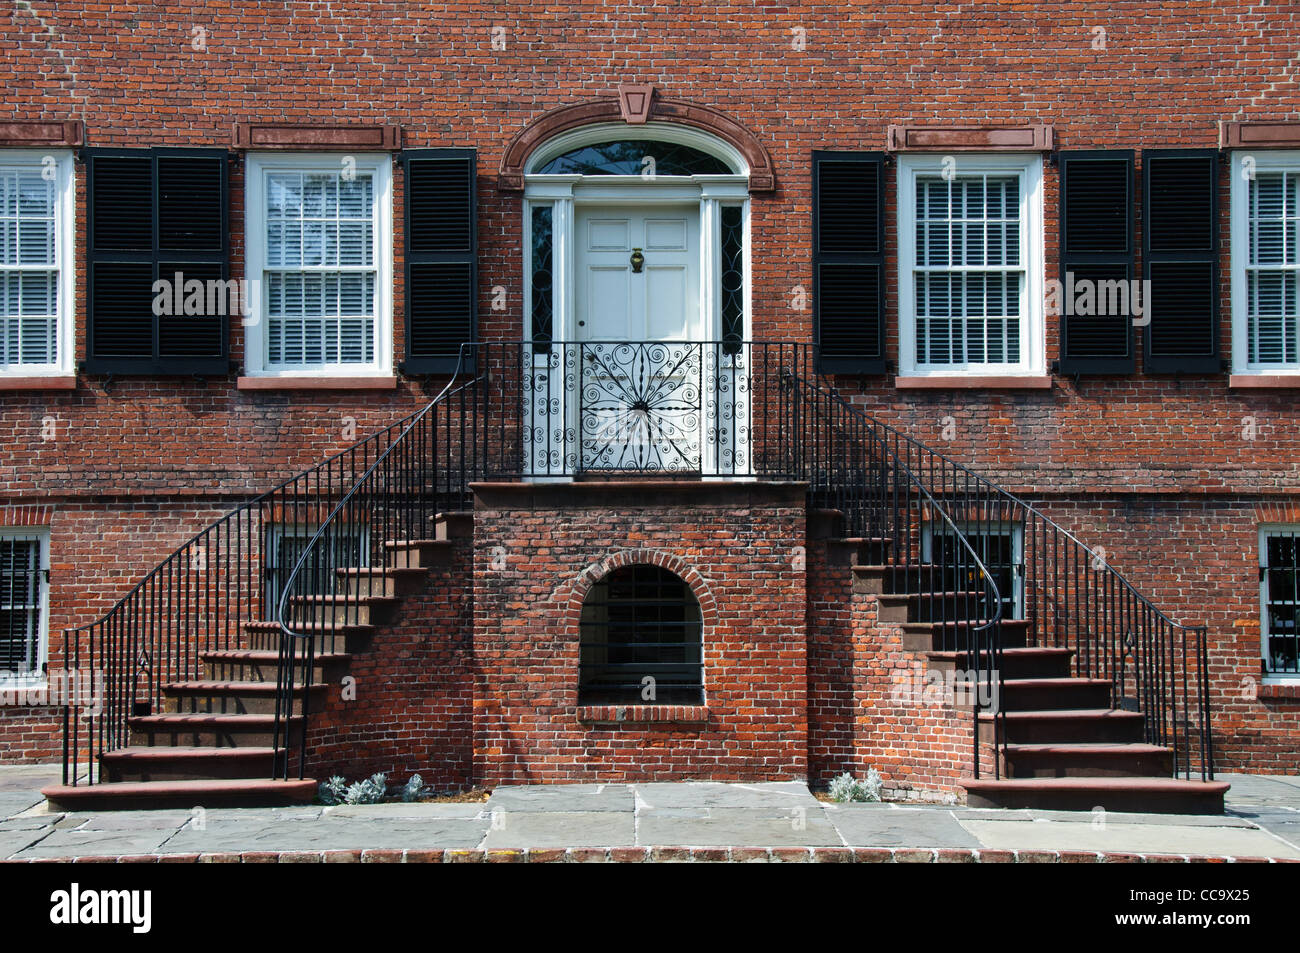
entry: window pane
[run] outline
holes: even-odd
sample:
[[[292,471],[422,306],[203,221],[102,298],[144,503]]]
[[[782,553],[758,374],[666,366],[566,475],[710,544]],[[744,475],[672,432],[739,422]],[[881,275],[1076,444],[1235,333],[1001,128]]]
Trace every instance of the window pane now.
[[[1015,364],[1021,360],[1020,293],[1025,276],[1020,261],[1019,183],[1017,177],[970,175],[945,180],[941,177],[922,177],[917,180],[917,269],[915,283],[918,364],[956,365]]]
[[[374,363],[377,325],[373,173],[362,171],[345,172],[342,168],[337,172],[276,172],[268,175],[267,216],[267,271],[264,278],[267,312],[267,361],[273,366]]]

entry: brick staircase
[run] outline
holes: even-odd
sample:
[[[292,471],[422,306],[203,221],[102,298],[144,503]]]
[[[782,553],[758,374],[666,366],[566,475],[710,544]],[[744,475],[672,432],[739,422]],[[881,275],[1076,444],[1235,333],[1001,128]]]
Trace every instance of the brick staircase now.
[[[258,621],[243,623],[243,647],[202,652],[202,678],[164,684],[165,712],[129,717],[129,745],[105,752],[99,760],[100,781],[92,785],[58,785],[42,791],[54,809],[262,806],[310,803],[318,792],[316,779],[272,780],[277,751],[274,746],[280,629],[276,622]],[[320,710],[330,692],[348,672],[352,656],[367,651],[399,613],[404,599],[427,585],[431,571],[447,564],[453,537],[472,531],[472,522],[460,514],[440,514],[432,539],[386,541],[390,565],[381,571],[349,567],[336,569],[341,584],[334,594],[296,598],[318,621],[305,630],[317,629],[311,683],[294,685],[295,711],[308,699],[308,713]],[[299,713],[287,721],[280,744],[295,749],[308,725]]]
[[[979,713],[979,739],[998,760],[1000,778],[993,778],[987,762],[982,777],[963,780],[969,806],[1014,808],[1203,814],[1222,814],[1227,783],[1174,778],[1174,752],[1170,747],[1148,743],[1146,718],[1142,713],[1115,706],[1111,679],[1081,677],[1075,671],[1075,650],[1041,644],[1030,620],[1008,620],[1002,624],[1002,685],[999,703],[1005,712],[1005,735],[997,745],[993,712]],[[903,570],[887,556],[890,539],[843,541],[878,561],[854,565],[855,586],[878,597],[880,622],[901,627],[904,651],[924,655],[929,669],[943,674],[976,670],[986,661],[971,650],[968,634],[981,620],[934,621],[940,600],[950,606],[961,603],[952,592],[914,591],[931,567],[913,565]]]

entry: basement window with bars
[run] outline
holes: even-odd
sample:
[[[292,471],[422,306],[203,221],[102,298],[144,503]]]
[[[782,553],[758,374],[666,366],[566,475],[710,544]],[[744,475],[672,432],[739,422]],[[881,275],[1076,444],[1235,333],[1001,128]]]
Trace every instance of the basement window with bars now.
[[[1261,648],[1265,675],[1287,680],[1300,680],[1300,556],[1300,526],[1260,528]]]
[[[303,573],[293,590],[304,595],[331,595],[340,590],[336,570],[340,568],[363,568],[369,565],[369,534],[365,527],[344,524],[331,527],[303,568]],[[265,569],[268,618],[274,618],[290,575],[320,527],[312,524],[276,524],[268,528]]]
[[[255,307],[248,326],[247,370],[250,375],[277,376],[385,376],[391,373],[392,326],[391,309],[392,236],[390,201],[390,158],[386,155],[305,156],[248,156],[248,275],[256,285],[249,291]]]
[[[47,657],[49,546],[48,534],[27,529],[0,528],[0,684],[23,684],[43,680]]]
[[[699,604],[687,583],[672,572],[652,565],[637,564],[613,570],[594,585],[588,594],[581,613],[579,705],[640,704],[699,705],[703,702],[702,619]]]
[[[956,522],[957,530],[964,535],[971,549],[991,575],[1002,604],[1002,620],[1023,619],[1023,526],[1018,523],[978,522]],[[950,525],[928,525],[922,538],[922,562],[943,567],[943,586],[945,590],[983,593],[987,591],[972,557]]]
[[[1300,220],[1300,152],[1262,152],[1235,155],[1232,202],[1234,358],[1234,372],[1300,373],[1300,253],[1297,230]]]
[[[900,373],[917,376],[962,373],[1041,375],[1044,371],[1043,331],[1041,158],[1034,156],[911,156],[899,158],[900,340]]]
[[[72,159],[70,151],[44,152],[8,151],[0,153],[0,376],[47,376],[72,372],[72,234]]]

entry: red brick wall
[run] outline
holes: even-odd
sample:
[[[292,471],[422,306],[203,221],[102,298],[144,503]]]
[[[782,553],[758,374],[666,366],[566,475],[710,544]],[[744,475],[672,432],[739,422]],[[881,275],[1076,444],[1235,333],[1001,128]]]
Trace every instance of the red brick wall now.
[[[63,667],[63,630],[95,621],[138,582],[146,572],[232,505],[229,501],[191,500],[160,497],[133,499],[76,500],[49,506],[46,518],[50,534],[49,669],[56,672]],[[62,709],[57,706],[0,706],[0,760],[6,763],[50,760],[62,750]],[[11,525],[21,525],[22,510],[0,508],[0,516]]]
[[[461,790],[473,785],[473,645],[471,609],[473,550],[469,539],[456,539],[447,565],[435,567],[423,591],[404,598],[394,624],[382,626],[370,643],[352,654],[347,666],[329,672],[326,707],[311,719],[308,736],[308,776],[324,779],[339,773],[351,781],[383,771],[391,784],[402,784],[418,772],[425,784],[439,791]],[[346,698],[342,679],[352,678]]]
[[[522,323],[518,194],[497,191],[495,177],[506,142],[547,110],[611,92],[622,81],[654,82],[662,95],[715,107],[747,126],[771,152],[778,188],[754,199],[752,211],[754,336],[809,340],[812,311],[791,308],[792,288],[811,288],[809,154],[814,149],[880,149],[889,122],[1052,122],[1061,148],[1214,146],[1219,119],[1297,119],[1300,107],[1297,9],[1247,0],[1173,0],[1120,7],[1098,1],[1036,7],[1018,3],[731,6],[691,9],[657,2],[618,9],[581,4],[509,10],[494,4],[335,6],[198,2],[167,10],[37,0],[0,12],[0,81],[9,91],[0,119],[84,119],[88,145],[227,145],[231,123],[253,119],[400,123],[407,147],[468,146],[479,150],[480,307],[485,338],[517,338]],[[1170,520],[1130,539],[1124,569],[1161,563],[1180,513],[1218,505],[1195,494],[1244,500],[1295,495],[1300,426],[1289,393],[1229,392],[1224,375],[1176,379],[1138,375],[1055,383],[1046,393],[898,392],[887,378],[838,381],[870,409],[965,461],[1029,491],[1101,493],[1159,490],[1188,496],[1185,508],[1169,502]],[[364,434],[417,405],[425,395],[410,381],[388,394],[260,394],[236,391],[233,376],[206,380],[82,378],[72,394],[0,393],[0,499],[102,506],[103,493],[152,498],[195,488],[250,494],[344,446],[345,416]],[[1238,555],[1207,579],[1202,567],[1220,557],[1216,539],[1192,536],[1179,549],[1186,586],[1170,611],[1228,604],[1236,614],[1219,631],[1225,666],[1258,650],[1252,556]],[[80,583],[56,576],[52,604],[65,619],[81,604],[107,605],[169,549],[150,540],[113,542],[106,554],[72,540],[55,524],[53,559],[90,574]],[[1241,742],[1223,748],[1226,763],[1268,764],[1245,750],[1274,751],[1278,767],[1296,766],[1280,705],[1271,703],[1240,724]],[[1047,274],[1056,274],[1057,171],[1045,167]],[[232,172],[232,274],[242,263],[242,172]],[[394,170],[395,274],[401,275],[403,182]],[[402,360],[403,287],[394,285],[395,361]],[[896,357],[896,280],[892,258],[888,273],[892,357]],[[78,166],[78,234],[85,235],[84,168]],[[77,338],[84,357],[84,291],[77,283]],[[1047,322],[1047,362],[1058,357],[1057,327]],[[59,440],[40,439],[44,417],[57,420]],[[1230,353],[1225,249],[1223,342]],[[491,310],[496,285],[507,289],[505,310]],[[1257,439],[1241,439],[1244,417],[1255,418]],[[232,358],[242,360],[242,328],[232,332]],[[130,518],[125,502],[103,527]],[[953,440],[941,438],[946,416],[956,423]]]
[[[804,571],[797,558],[805,537],[803,488],[795,486],[705,484],[651,492],[645,485],[580,484],[569,487],[480,490],[475,509],[475,770],[483,784],[561,781],[803,779],[807,769],[807,722],[805,696]],[[661,565],[688,581],[700,602],[703,619],[706,721],[695,711],[689,723],[627,721],[616,726],[580,721],[577,703],[579,618],[586,589],[610,569],[633,562]]]

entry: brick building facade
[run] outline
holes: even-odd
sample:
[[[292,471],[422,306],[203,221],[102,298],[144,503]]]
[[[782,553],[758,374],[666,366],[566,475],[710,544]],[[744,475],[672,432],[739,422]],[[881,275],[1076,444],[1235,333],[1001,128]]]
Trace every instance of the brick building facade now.
[[[1038,506],[1175,622],[1206,626],[1215,761],[1219,770],[1295,771],[1300,729],[1300,672],[1279,575],[1263,627],[1260,566],[1294,565],[1298,372],[1294,234],[1300,162],[1300,13],[1272,3],[1073,4],[1049,9],[1004,3],[687,7],[572,4],[541,11],[470,2],[428,9],[406,4],[195,3],[177,7],[30,2],[0,16],[7,104],[0,112],[0,167],[9,178],[7,284],[8,293],[0,383],[0,529],[48,562],[38,648],[23,665],[63,669],[61,631],[95,621],[152,568],[225,511],[423,407],[450,381],[459,342],[574,341],[625,340],[796,342],[853,408],[928,445]],[[941,797],[970,771],[970,724],[955,711],[912,711],[888,687],[914,663],[853,566],[875,560],[805,529],[828,505],[780,487],[748,491],[752,471],[716,490],[522,495],[481,474],[472,530],[361,664],[355,706],[329,695],[309,729],[314,770],[417,772],[445,787],[512,781],[640,777],[796,778],[878,767],[894,789]],[[620,728],[576,709],[578,591],[593,571],[640,551],[687,582],[702,608],[708,713]],[[1093,324],[1049,313],[1043,291],[1066,272],[1154,280],[1147,312]],[[255,278],[252,315],[140,316],[158,281],[187,269],[201,278]],[[0,710],[4,760],[49,760],[61,751],[60,709],[9,705]],[[599,229],[627,222],[658,288],[610,319],[603,274],[635,241]],[[563,481],[592,467],[527,451],[516,471]],[[495,545],[525,566],[511,589],[489,567]],[[1126,192],[1086,191],[1096,152]],[[707,448],[739,454],[741,435],[716,423]],[[518,384],[516,443],[537,410]],[[1068,209],[1084,229],[1092,210],[1097,231],[1066,241]],[[645,145],[631,166],[604,143]],[[135,234],[126,192],[148,196]],[[677,293],[690,303],[685,316],[662,308]],[[1077,205],[1062,183],[1077,168]]]

